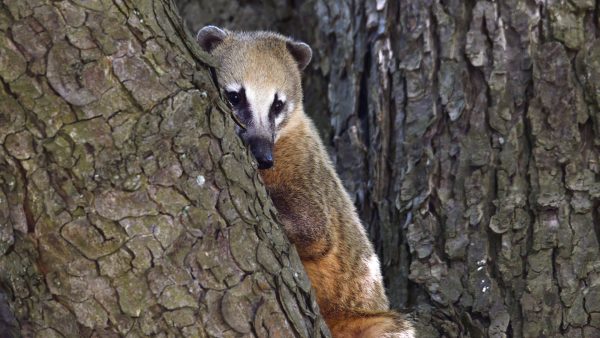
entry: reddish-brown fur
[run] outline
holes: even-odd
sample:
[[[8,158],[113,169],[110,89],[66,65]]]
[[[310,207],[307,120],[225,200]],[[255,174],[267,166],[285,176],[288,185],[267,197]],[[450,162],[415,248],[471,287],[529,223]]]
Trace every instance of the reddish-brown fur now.
[[[259,171],[280,214],[280,218],[291,241],[295,243],[307,273],[315,289],[321,312],[335,337],[402,337],[410,337],[411,326],[397,314],[389,311],[387,299],[380,279],[374,282],[373,292],[367,294],[363,283],[369,272],[363,267],[364,258],[373,255],[373,250],[364,232],[351,202],[336,174],[312,122],[304,115],[294,117],[296,125],[281,136],[275,144],[275,167]]]
[[[289,52],[289,39],[277,34],[268,32],[232,33],[212,27],[199,32],[199,43],[220,61],[218,75],[222,85],[236,84],[257,93],[280,91],[288,98],[290,110],[285,113],[285,120],[273,132],[275,142],[273,148],[274,167],[261,170],[260,174],[278,211],[280,219],[291,242],[295,244],[306,271],[316,292],[319,308],[335,338],[413,337],[414,333],[410,323],[394,312],[389,311],[389,303],[384,291],[378,260],[348,194],[337,175],[313,123],[304,112],[302,104],[302,91],[298,66],[302,62]]]

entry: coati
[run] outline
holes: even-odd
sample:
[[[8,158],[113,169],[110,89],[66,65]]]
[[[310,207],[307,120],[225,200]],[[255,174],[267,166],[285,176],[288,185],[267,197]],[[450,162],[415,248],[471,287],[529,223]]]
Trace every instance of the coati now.
[[[389,303],[384,291],[379,261],[360,221],[352,202],[337,175],[313,123],[304,112],[301,73],[312,58],[312,50],[308,45],[272,32],[234,32],[207,25],[198,32],[197,41],[202,48],[213,55],[219,63],[216,70],[218,80],[238,119],[244,126],[237,129],[238,134],[250,149],[258,164],[259,172],[274,203],[287,235],[298,251],[304,267],[315,290],[320,310],[334,337],[414,337],[414,331],[410,323],[394,312],[389,311]]]

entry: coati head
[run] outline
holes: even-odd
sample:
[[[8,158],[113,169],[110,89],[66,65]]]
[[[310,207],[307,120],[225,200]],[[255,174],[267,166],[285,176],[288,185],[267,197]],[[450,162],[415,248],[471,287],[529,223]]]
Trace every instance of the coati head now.
[[[301,111],[302,102],[301,71],[307,66],[312,56],[312,50],[308,45],[272,32],[232,32],[213,26],[206,26],[197,33],[197,41],[202,48],[216,57],[219,63],[217,69],[217,78],[238,119],[244,124],[245,128],[237,127],[237,132],[250,149],[258,163],[259,169],[268,169],[274,165],[273,145],[283,131],[293,115]]]

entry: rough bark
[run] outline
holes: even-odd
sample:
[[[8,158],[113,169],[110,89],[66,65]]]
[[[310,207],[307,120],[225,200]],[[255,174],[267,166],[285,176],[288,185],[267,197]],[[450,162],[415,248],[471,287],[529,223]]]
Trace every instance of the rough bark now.
[[[272,28],[305,37],[317,53],[307,83],[322,83],[316,89],[327,89],[326,94],[306,93],[307,104],[325,108],[330,126],[325,134],[342,179],[352,195],[382,258],[384,273],[391,301],[396,307],[415,306],[446,336],[536,337],[540,336],[589,337],[600,336],[600,179],[600,74],[600,2],[589,0],[553,1],[516,0],[336,1],[311,0],[307,1],[230,1],[232,13],[223,8],[216,18],[185,13],[191,26],[213,22],[236,28]],[[266,16],[246,27],[251,13],[287,13],[288,17]],[[179,3],[204,3],[190,0]]]
[[[172,1],[87,1],[7,0],[0,2],[0,212],[0,336],[51,337],[135,337],[158,336],[222,337],[243,336],[302,337],[329,336],[318,311],[315,298],[297,255],[274,219],[274,209],[239,138],[235,134],[230,111],[223,105],[206,66],[213,63],[185,31]]]

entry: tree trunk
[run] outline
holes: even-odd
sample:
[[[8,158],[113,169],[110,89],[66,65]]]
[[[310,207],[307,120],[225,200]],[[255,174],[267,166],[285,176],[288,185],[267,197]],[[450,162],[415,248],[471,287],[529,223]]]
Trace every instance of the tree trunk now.
[[[340,175],[352,195],[382,259],[389,297],[396,307],[413,307],[446,336],[579,337],[600,337],[600,111],[600,3],[589,0],[555,1],[514,0],[342,1],[234,1],[210,14],[195,15],[192,8],[204,8],[204,0],[179,1],[193,29],[210,22],[243,29],[268,28],[304,38],[317,52],[305,84],[307,104],[320,121]],[[251,26],[251,13],[261,13]]]
[[[231,337],[236,336],[309,337],[330,335],[317,310],[315,297],[294,248],[289,243],[273,216],[275,211],[240,140],[236,137],[229,109],[225,108],[206,68],[212,61],[183,29],[172,1],[90,1],[4,0],[0,6],[0,232],[0,337],[141,337],[150,336]]]

